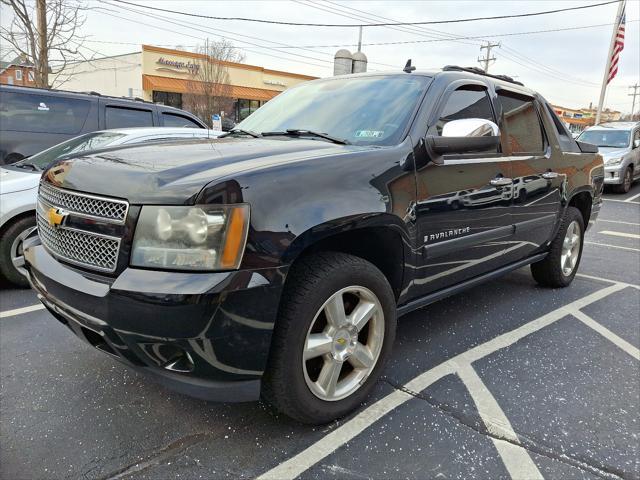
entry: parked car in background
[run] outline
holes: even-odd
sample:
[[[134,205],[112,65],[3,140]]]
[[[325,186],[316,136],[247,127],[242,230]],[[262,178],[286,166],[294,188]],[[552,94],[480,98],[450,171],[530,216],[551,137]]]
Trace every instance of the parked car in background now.
[[[82,134],[99,130],[133,127],[171,127],[206,128],[205,124],[191,113],[171,107],[155,104],[137,99],[121,98],[105,96],[95,93],[78,93],[63,91],[1,85],[0,90],[0,165],[13,163],[66,140]]]
[[[398,316],[528,264],[537,283],[549,287],[567,287],[579,268],[585,230],[600,211],[604,169],[596,146],[574,141],[544,98],[507,77],[486,75],[482,70],[446,66],[444,71],[347,75],[305,82],[284,91],[211,145],[181,143],[110,149],[108,163],[91,153],[55,163],[41,176],[37,208],[38,235],[25,240],[25,271],[40,300],[59,322],[88,344],[180,391],[209,400],[242,401],[264,399],[291,417],[307,423],[326,423],[356,409],[374,388],[390,355]],[[525,203],[513,201],[513,179],[527,175],[533,183]],[[433,198],[438,208],[428,208]]]
[[[22,263],[22,242],[35,227],[35,212],[37,189],[41,174],[50,163],[63,157],[91,150],[103,149],[120,145],[128,145],[166,141],[215,138],[223,132],[194,128],[161,128],[135,128],[100,131],[88,133],[59,144],[31,157],[0,168],[0,276],[19,286],[28,286],[26,279],[21,273]]]
[[[627,193],[634,181],[640,178],[640,122],[610,122],[588,128],[579,136],[577,140],[597,145],[605,163],[605,185],[611,185],[617,193]]]

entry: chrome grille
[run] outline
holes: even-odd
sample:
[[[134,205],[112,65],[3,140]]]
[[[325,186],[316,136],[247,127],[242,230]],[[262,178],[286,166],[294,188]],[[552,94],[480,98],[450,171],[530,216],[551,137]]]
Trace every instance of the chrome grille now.
[[[121,239],[116,236],[111,236],[92,231],[98,224],[124,224],[129,204],[125,201],[92,196],[60,189],[41,182],[36,212],[36,216],[39,236],[44,247],[54,256],[69,263],[103,272],[114,272],[117,266]],[[61,225],[54,226],[49,223],[49,212],[53,208],[56,213],[66,215]],[[89,218],[93,220],[76,229],[70,226],[68,220],[74,217]],[[124,227],[110,227],[121,231]]]
[[[82,216],[101,219],[111,223],[124,223],[128,209],[128,205],[127,201],[106,198],[74,192],[67,190],[60,189],[43,182],[40,185],[39,194],[42,199],[52,206],[59,207]]]
[[[87,267],[106,272],[113,272],[116,268],[120,243],[120,239],[100,235],[75,229],[61,228],[52,228],[38,209],[37,219],[38,233],[43,245],[55,256],[74,264]]]

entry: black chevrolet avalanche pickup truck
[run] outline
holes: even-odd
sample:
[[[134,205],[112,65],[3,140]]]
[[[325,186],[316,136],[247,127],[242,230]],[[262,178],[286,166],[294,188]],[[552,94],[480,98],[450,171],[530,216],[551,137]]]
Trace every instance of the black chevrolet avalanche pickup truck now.
[[[215,401],[250,401],[262,398],[291,417],[306,423],[325,423],[355,409],[371,391],[391,353],[398,316],[529,264],[535,281],[547,287],[566,287],[573,280],[580,262],[585,229],[598,216],[603,185],[603,163],[594,146],[574,141],[544,98],[507,77],[487,75],[469,68],[447,67],[441,71],[351,75],[312,81],[293,87],[265,105],[223,137],[213,141],[143,145],[82,155],[56,162],[42,175],[37,210],[38,234],[24,242],[28,279],[51,315],[92,346],[186,394]]]

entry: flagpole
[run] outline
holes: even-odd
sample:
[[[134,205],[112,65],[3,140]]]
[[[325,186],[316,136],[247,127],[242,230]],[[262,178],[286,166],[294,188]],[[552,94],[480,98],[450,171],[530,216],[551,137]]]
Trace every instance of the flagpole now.
[[[606,64],[604,72],[600,96],[596,116],[595,125],[599,125],[604,102],[607,86],[607,82],[609,75],[609,70],[611,66],[612,56],[618,29],[624,9],[626,0],[621,0],[619,4],[615,22],[613,28]]]

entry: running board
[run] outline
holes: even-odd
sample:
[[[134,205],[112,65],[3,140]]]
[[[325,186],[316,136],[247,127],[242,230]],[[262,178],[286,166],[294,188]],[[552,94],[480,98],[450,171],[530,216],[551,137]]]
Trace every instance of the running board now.
[[[547,256],[547,252],[545,252],[519,261],[501,268],[465,281],[427,295],[418,299],[398,307],[397,312],[398,317],[413,311],[424,307],[435,302],[486,282],[486,281],[500,277],[522,267],[539,261],[543,259]]]

